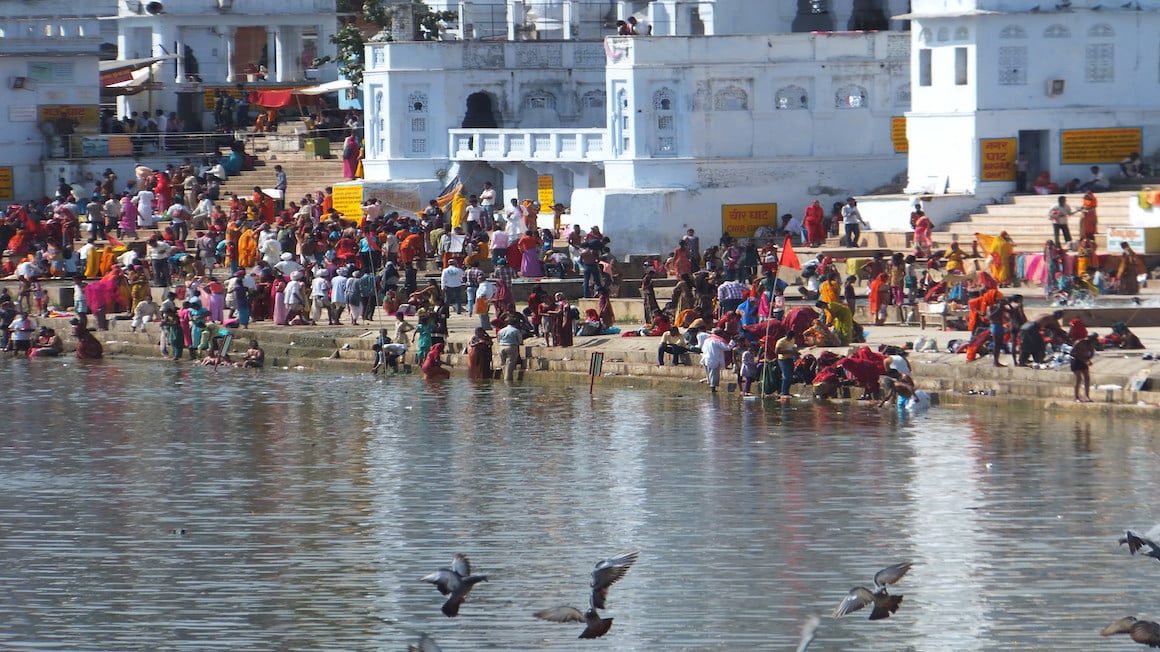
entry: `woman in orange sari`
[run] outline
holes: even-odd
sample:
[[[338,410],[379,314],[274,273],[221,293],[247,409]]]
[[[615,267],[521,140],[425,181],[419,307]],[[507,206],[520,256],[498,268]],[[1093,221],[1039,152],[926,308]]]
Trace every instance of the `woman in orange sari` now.
[[[890,302],[889,298],[890,294],[889,279],[886,273],[879,273],[869,284],[869,293],[868,297],[870,314],[873,320],[875,325],[881,325],[885,323],[886,313],[886,309]]]
[[[692,263],[687,249],[687,245],[686,241],[682,240],[674,251],[673,260],[673,268],[677,277],[681,277],[692,273]]]
[[[241,232],[238,242],[238,264],[239,268],[248,268],[256,265],[258,259],[257,240],[254,232],[251,228],[246,228]]]
[[[1094,239],[1098,229],[1097,212],[1098,201],[1093,193],[1089,191],[1084,194],[1081,209],[1082,216],[1079,222],[1080,239],[1089,238]]]

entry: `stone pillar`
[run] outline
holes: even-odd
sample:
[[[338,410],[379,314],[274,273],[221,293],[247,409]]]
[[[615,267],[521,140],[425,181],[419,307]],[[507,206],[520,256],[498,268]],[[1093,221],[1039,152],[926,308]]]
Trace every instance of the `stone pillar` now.
[[[235,54],[235,46],[236,28],[232,26],[224,27],[224,36],[225,45],[224,49],[226,64],[226,74],[225,78],[226,82],[232,83],[236,81]]]
[[[704,34],[708,36],[715,35],[714,16],[715,3],[711,0],[702,0],[699,4],[699,15],[704,27]]]
[[[472,12],[473,10],[471,2],[460,2],[458,14],[460,30],[460,38],[464,40],[472,40],[477,38],[475,29],[472,20],[473,16]]]
[[[278,64],[278,60],[281,47],[279,27],[271,25],[266,27],[267,40],[266,38],[267,70],[266,81],[280,80],[278,76],[280,73],[280,68]]]
[[[300,28],[293,26],[281,26],[277,34],[277,66],[279,81],[297,81],[302,78],[299,56],[301,52],[300,33]]]
[[[177,33],[177,37],[175,45],[175,54],[177,55],[176,64],[176,72],[175,83],[184,83],[186,80],[185,59],[184,55],[185,51],[184,42],[181,36],[181,31],[179,27]]]
[[[507,37],[509,41],[514,41],[520,38],[523,31],[519,30],[523,27],[525,19],[525,10],[524,3],[520,0],[508,0],[507,9]]]
[[[270,73],[274,77],[274,81],[290,81],[296,79],[290,57],[290,28],[277,25],[274,29],[274,57],[275,63]]]

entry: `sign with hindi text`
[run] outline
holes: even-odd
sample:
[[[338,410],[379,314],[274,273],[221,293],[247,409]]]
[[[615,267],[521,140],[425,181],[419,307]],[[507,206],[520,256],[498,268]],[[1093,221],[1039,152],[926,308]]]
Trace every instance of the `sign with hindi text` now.
[[[1142,128],[1102,128],[1100,129],[1077,129],[1060,131],[1061,154],[1061,164],[1086,164],[1117,163],[1132,153],[1142,151]]]
[[[891,118],[891,137],[895,153],[908,153],[909,150],[906,127],[906,118],[903,116],[896,116]]]
[[[980,182],[992,182],[1015,181],[1016,177],[1015,163],[1018,151],[1018,142],[1016,138],[998,138],[994,139],[980,139]]]
[[[333,208],[347,220],[353,220],[361,224],[363,217],[362,209],[363,195],[363,188],[361,184],[337,185],[333,186]]]
[[[5,201],[12,201],[15,199],[14,192],[14,182],[13,167],[7,166],[5,167],[0,167],[0,200]]]
[[[554,179],[552,175],[538,175],[538,195],[537,199],[541,208],[541,212],[550,212],[551,208],[554,204]]]
[[[777,203],[763,203],[761,204],[746,204],[722,205],[722,229],[724,233],[734,237],[748,238],[753,237],[756,230],[764,226],[773,229],[777,226]]]

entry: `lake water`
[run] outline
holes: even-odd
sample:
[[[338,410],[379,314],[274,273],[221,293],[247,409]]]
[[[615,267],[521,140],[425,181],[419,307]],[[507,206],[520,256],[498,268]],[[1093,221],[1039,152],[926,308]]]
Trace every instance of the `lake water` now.
[[[304,372],[222,370],[122,361],[93,365],[4,359],[0,371],[8,395],[0,461],[0,648],[8,650],[401,650],[415,638],[393,622],[427,632],[446,650],[793,650],[802,621],[814,613],[824,617],[812,650],[1116,650],[1136,647],[1125,637],[1101,640],[1096,630],[1121,615],[1160,616],[1154,593],[1160,567],[1116,546],[1125,526],[1147,530],[1160,520],[1160,448],[1147,421],[1027,409],[939,408],[913,418],[859,403],[821,407],[708,397],[694,385],[684,395],[604,386],[591,401],[580,378],[574,386],[473,384],[461,379],[428,388],[416,377],[383,379]],[[537,622],[530,612],[564,603],[586,608],[588,576],[595,561],[637,547],[641,560],[609,594],[610,635],[594,641],[576,640],[582,626]],[[852,585],[868,583],[877,569],[907,559],[916,565],[894,592],[906,595],[900,611],[887,621],[868,622],[866,610],[835,621],[828,615]],[[478,585],[456,620],[440,615],[441,595],[418,578],[446,564],[461,551],[492,581]]]

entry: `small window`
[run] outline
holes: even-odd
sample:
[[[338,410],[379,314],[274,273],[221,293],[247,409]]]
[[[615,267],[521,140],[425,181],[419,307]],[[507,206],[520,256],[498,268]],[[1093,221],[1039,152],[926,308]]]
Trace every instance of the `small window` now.
[[[955,47],[955,85],[968,85],[967,48],[963,47]]]
[[[927,87],[932,86],[932,50],[928,48],[919,49],[919,85]]]

